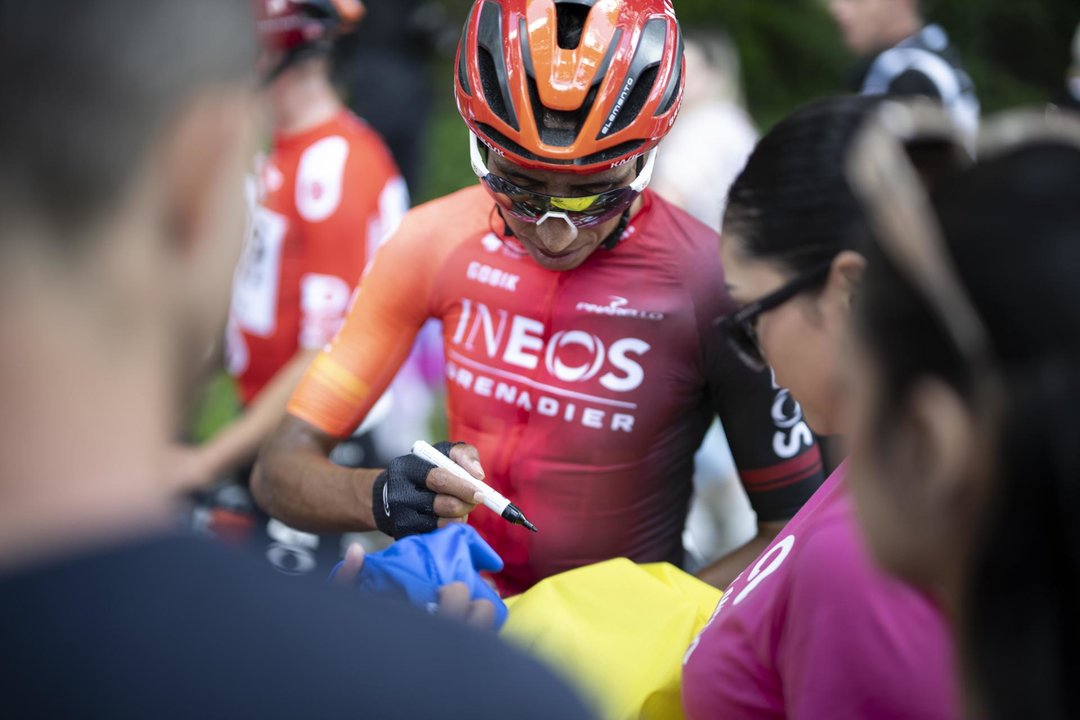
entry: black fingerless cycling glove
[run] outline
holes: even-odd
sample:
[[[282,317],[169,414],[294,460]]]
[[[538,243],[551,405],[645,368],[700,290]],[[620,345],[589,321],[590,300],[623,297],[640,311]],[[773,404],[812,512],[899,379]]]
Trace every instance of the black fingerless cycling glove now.
[[[395,458],[377,478],[373,486],[373,512],[377,529],[397,539],[410,535],[430,532],[436,529],[438,520],[433,507],[436,494],[426,487],[427,474],[436,466],[410,454]],[[447,457],[451,449],[456,443],[445,441],[433,446]]]

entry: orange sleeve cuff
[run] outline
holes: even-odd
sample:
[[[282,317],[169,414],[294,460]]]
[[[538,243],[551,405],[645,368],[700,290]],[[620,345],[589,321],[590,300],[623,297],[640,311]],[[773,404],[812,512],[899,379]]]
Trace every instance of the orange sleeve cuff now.
[[[287,407],[289,413],[336,437],[346,437],[351,433],[370,406],[371,387],[340,365],[325,351],[317,356],[292,395]]]

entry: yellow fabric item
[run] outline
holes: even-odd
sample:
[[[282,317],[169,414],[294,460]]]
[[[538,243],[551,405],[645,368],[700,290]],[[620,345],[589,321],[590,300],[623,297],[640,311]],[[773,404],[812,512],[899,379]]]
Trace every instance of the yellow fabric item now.
[[[622,558],[580,568],[546,579],[524,593],[506,600],[510,613],[502,635],[550,664],[590,700],[596,712],[607,720],[664,720],[683,718],[680,695],[682,659],[688,647],[707,622],[721,597],[721,592],[667,563],[639,565]]]

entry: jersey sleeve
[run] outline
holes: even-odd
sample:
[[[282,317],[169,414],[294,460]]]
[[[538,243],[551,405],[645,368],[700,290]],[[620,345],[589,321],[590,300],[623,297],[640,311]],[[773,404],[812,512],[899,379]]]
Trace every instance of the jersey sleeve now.
[[[298,291],[300,306],[299,347],[316,350],[326,345],[341,326],[355,288],[367,264],[387,232],[399,223],[407,206],[407,192],[387,149],[374,133],[367,131],[362,133],[329,136],[314,143],[301,155],[295,190],[295,203],[303,254]]]
[[[783,628],[776,655],[784,693],[787,716],[792,719],[829,717],[837,720],[923,718],[930,720],[958,717],[948,636],[941,614],[915,590],[879,571],[868,557],[852,517],[804,537],[783,618]]]
[[[329,346],[317,355],[290,400],[287,411],[333,436],[346,437],[359,425],[394,377],[410,351],[414,338],[430,313],[430,297],[437,268],[440,263],[439,246],[432,237],[433,229],[425,222],[414,218],[416,211],[408,215],[395,235],[381,246],[365,276],[343,325]]]
[[[824,481],[821,456],[811,431],[803,419],[801,409],[787,390],[776,386],[770,369],[756,372],[747,367],[730,348],[721,331],[713,325],[716,318],[735,309],[735,304],[723,289],[723,274],[718,257],[706,281],[708,289],[698,301],[699,334],[702,339],[705,373],[714,408],[723,426],[739,476],[760,522],[786,521],[796,513]]]

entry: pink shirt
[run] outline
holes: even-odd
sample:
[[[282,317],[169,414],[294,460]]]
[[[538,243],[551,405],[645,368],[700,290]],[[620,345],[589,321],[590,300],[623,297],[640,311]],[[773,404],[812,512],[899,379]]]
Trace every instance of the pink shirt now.
[[[852,503],[844,481],[846,463],[833,473],[756,562],[734,580],[718,606],[711,621],[686,653],[683,680],[683,705],[690,720],[757,718],[894,719],[898,718],[958,718],[959,699],[956,692],[950,639],[942,614],[923,594],[881,572],[872,564],[853,515]]]

